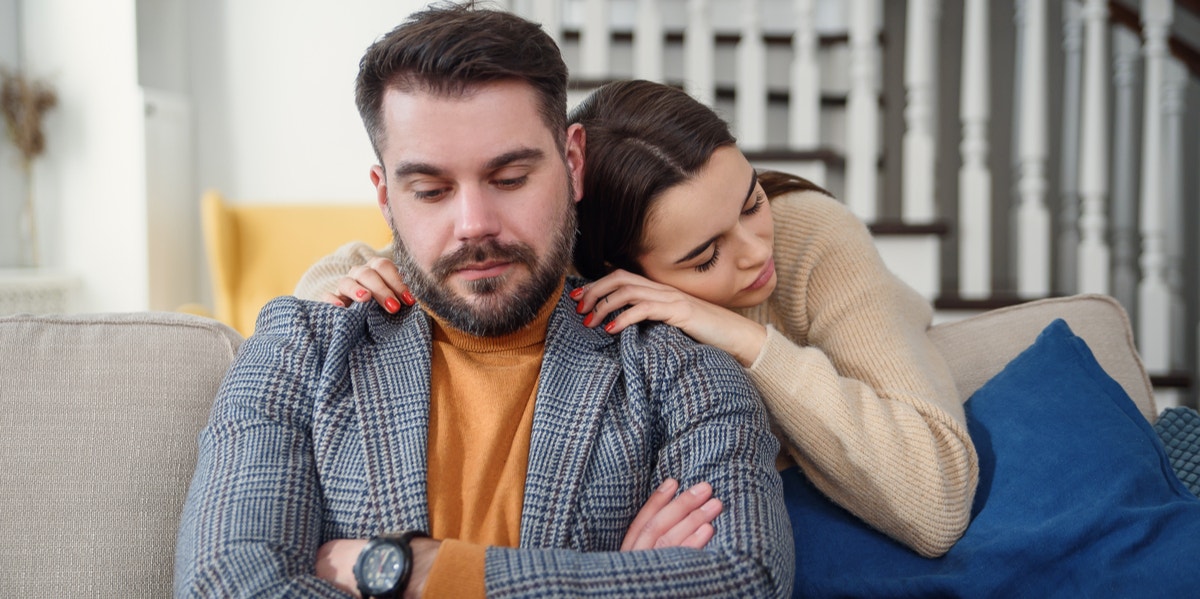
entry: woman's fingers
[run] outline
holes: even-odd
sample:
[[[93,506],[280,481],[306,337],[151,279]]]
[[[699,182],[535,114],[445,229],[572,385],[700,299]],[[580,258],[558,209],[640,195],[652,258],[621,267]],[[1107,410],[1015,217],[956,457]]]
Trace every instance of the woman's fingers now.
[[[627,534],[621,550],[636,550],[679,546],[702,547],[712,538],[711,523],[724,509],[719,500],[713,498],[711,485],[702,482],[679,494],[663,506],[661,496],[666,493],[656,492],[642,509]]]
[[[394,313],[399,310],[402,302],[407,305],[412,305],[414,301],[394,263],[383,258],[375,258],[366,264],[352,268],[346,276],[339,279],[337,286],[337,295],[359,303],[375,300],[389,312]]]
[[[622,551],[633,550],[635,544],[649,522],[664,507],[670,503],[678,486],[677,481],[669,478],[660,485],[643,506],[628,529],[620,549]]]

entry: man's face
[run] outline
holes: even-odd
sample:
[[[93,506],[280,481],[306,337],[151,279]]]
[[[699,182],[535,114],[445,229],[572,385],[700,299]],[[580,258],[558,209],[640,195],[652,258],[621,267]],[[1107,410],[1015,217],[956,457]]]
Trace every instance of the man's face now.
[[[463,95],[447,96],[415,91],[387,90],[382,105],[385,132],[380,149],[383,165],[372,168],[371,176],[381,208],[396,235],[396,263],[415,296],[433,312],[457,328],[478,335],[499,335],[514,331],[528,323],[555,290],[569,265],[575,225],[574,200],[583,162],[577,128],[568,137],[566,160],[556,147],[555,138],[538,114],[535,92],[524,82],[504,81],[476,86]]]

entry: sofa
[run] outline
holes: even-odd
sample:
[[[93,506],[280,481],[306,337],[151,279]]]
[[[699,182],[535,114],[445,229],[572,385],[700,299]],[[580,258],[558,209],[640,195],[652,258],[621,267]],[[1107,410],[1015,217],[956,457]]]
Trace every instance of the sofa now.
[[[171,593],[176,530],[196,455],[196,440],[225,371],[243,339],[236,331],[211,319],[188,314],[150,312],[70,315],[17,315],[0,318],[0,533],[0,596],[165,597]],[[1134,345],[1127,315],[1115,300],[1098,294],[1030,302],[935,326],[931,334],[953,369],[964,402],[1035,340],[1048,323],[1061,317],[1086,342],[1102,367],[1119,384],[1148,423],[1157,418],[1152,390]]]

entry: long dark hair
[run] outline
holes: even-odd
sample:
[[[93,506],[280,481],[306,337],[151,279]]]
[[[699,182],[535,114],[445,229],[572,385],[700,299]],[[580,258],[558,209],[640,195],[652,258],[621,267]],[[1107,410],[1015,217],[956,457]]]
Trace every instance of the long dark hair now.
[[[637,258],[644,253],[644,223],[655,201],[667,190],[696,176],[716,150],[736,143],[727,123],[709,108],[681,90],[663,84],[640,80],[610,83],[596,90],[569,114],[568,122],[583,124],[586,137],[582,199],[578,204],[578,233],[574,254],[574,267],[584,277],[596,279],[618,268],[641,274]],[[812,190],[828,193],[816,185],[797,176],[771,171],[759,172],[759,180],[769,198],[793,191]]]

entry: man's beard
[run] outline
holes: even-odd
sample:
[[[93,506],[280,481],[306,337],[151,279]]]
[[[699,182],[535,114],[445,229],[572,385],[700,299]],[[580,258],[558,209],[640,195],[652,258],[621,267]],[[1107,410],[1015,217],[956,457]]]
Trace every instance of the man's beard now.
[[[454,327],[471,335],[488,337],[505,335],[516,331],[532,322],[540,309],[557,290],[570,265],[577,217],[569,196],[564,202],[563,216],[546,255],[540,262],[532,247],[524,243],[502,244],[490,238],[482,242],[464,245],[453,252],[437,259],[427,273],[412,258],[393,224],[394,260],[406,284],[428,310]],[[464,265],[481,263],[495,260],[526,266],[531,277],[514,290],[506,291],[503,285],[513,273],[465,282],[474,299],[459,296],[451,287],[449,277]]]

